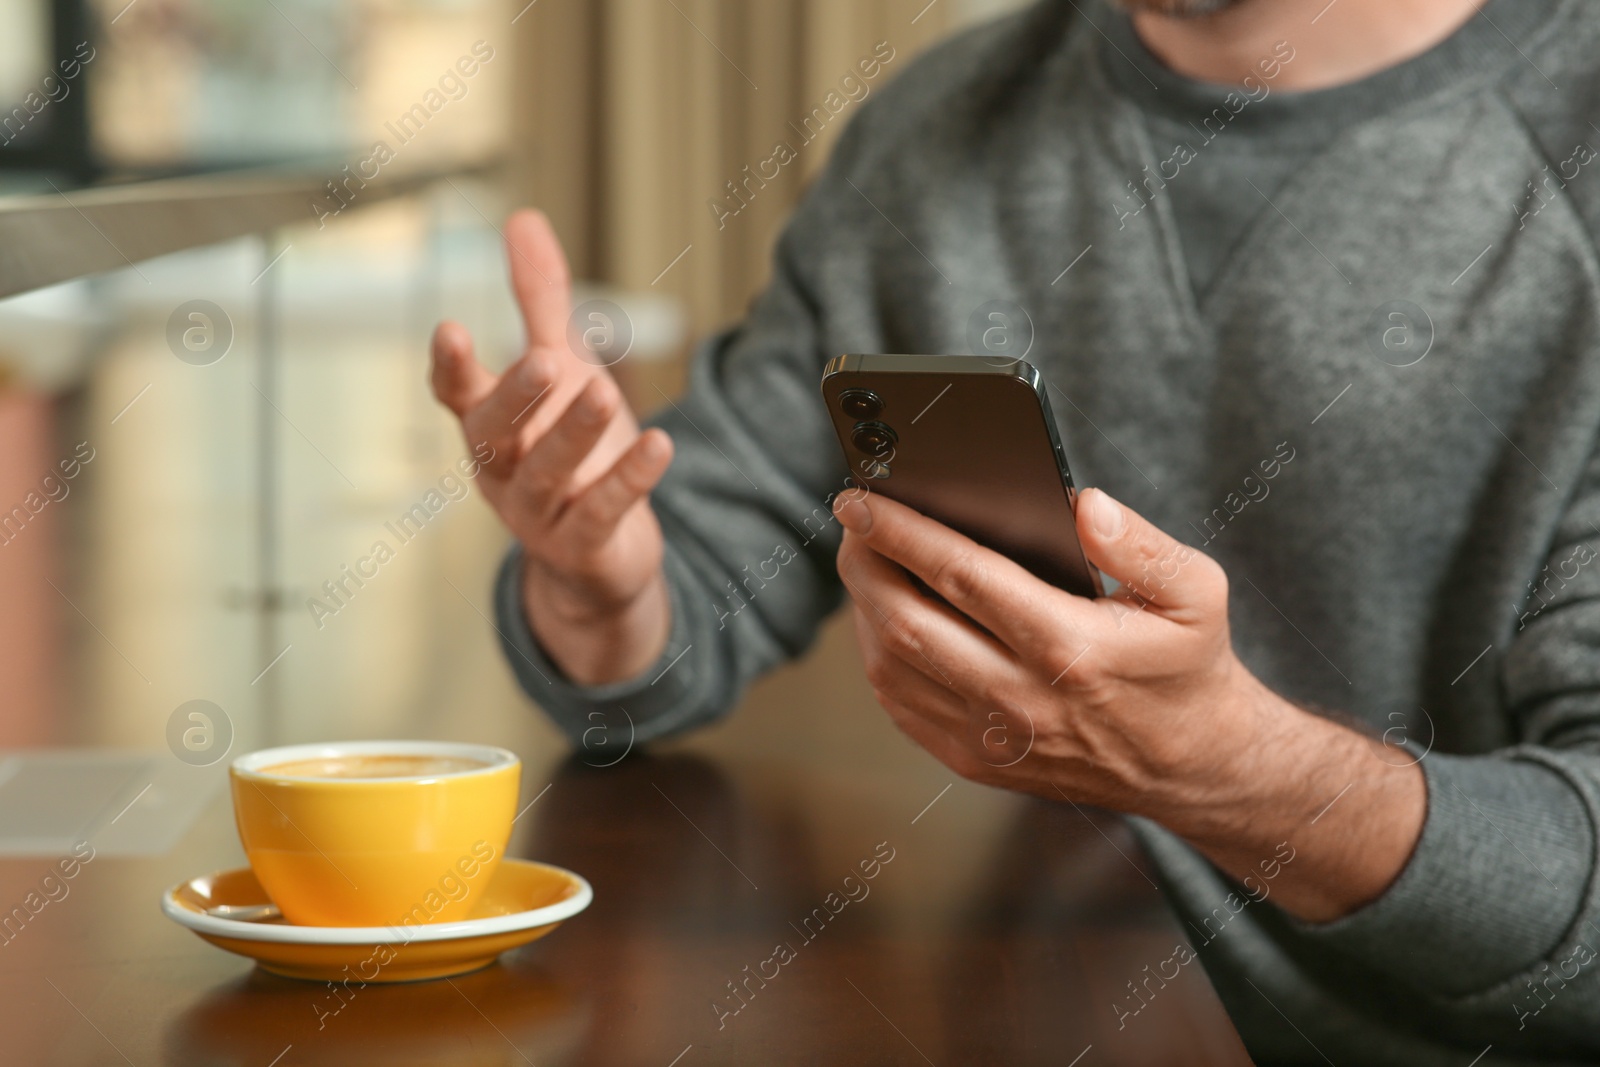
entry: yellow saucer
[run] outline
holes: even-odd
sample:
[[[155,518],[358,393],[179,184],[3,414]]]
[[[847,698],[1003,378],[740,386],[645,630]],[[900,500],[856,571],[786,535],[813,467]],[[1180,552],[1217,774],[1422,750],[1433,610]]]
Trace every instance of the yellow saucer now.
[[[247,922],[207,915],[207,909],[222,904],[240,906],[270,903],[249,867],[219,872],[175,885],[162,896],[162,910],[167,916],[218,947],[255,960],[268,972],[292,978],[370,983],[402,982],[453,976],[488,966],[501,953],[540,938],[592,902],[592,888],[581,876],[558,867],[506,857],[467,921],[398,927],[298,927],[282,920]]]

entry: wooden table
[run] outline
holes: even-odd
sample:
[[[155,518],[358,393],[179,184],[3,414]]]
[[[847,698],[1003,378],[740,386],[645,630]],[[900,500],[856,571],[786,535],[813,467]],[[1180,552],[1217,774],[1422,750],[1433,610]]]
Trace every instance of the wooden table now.
[[[165,920],[156,903],[167,884],[242,860],[223,793],[169,855],[140,859],[98,858],[0,951],[0,1064],[341,1065],[377,1064],[698,1067],[713,1064],[1101,1065],[1244,1064],[1250,1061],[1201,969],[1188,968],[1120,1031],[1113,1007],[1146,966],[1168,958],[1185,936],[1161,900],[1125,827],[1113,817],[999,793],[958,780],[897,736],[863,697],[846,636],[835,630],[818,662],[760,686],[730,727],[600,770],[560,751],[536,714],[511,705],[442,722],[433,734],[504,743],[525,754],[524,804],[512,852],[570,867],[589,878],[597,895],[589,911],[488,969],[449,981],[363,988],[318,1027],[327,987],[269,976]],[[38,884],[48,860],[0,860],[0,906],[8,908]],[[860,881],[860,863],[884,857],[871,881]]]

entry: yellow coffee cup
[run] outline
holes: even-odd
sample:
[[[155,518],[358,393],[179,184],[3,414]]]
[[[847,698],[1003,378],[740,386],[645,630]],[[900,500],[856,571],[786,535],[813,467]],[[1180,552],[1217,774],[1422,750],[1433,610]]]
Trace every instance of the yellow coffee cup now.
[[[259,751],[234,760],[229,771],[238,834],[256,879],[290,924],[317,926],[397,926],[456,921],[467,918],[492,877],[509,841],[520,784],[520,763],[515,754],[497,747],[433,741],[364,741],[290,746]]]

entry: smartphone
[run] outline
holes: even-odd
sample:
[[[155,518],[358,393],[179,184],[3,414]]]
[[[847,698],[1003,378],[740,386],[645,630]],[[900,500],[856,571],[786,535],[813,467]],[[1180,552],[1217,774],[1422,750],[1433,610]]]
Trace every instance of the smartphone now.
[[[820,389],[853,476],[861,486],[909,506],[1009,558],[1050,584],[1085,598],[1105,595],[1100,572],[1086,561],[1075,529],[1076,492],[1041,375],[1024,360],[990,356],[847,354],[831,359],[824,370]]]

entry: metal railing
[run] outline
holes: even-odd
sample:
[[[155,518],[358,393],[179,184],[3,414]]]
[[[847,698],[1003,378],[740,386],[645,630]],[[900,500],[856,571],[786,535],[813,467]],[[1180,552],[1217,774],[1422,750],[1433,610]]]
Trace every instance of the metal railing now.
[[[303,166],[291,169],[249,170],[72,190],[61,188],[48,194],[0,197],[0,298],[134,264],[151,258],[253,234],[267,235],[279,227],[317,219],[313,204],[334,202],[327,185],[339,169]],[[361,183],[348,205],[356,210],[457,177],[482,177],[493,172],[499,164],[489,161],[446,168],[382,174]]]

